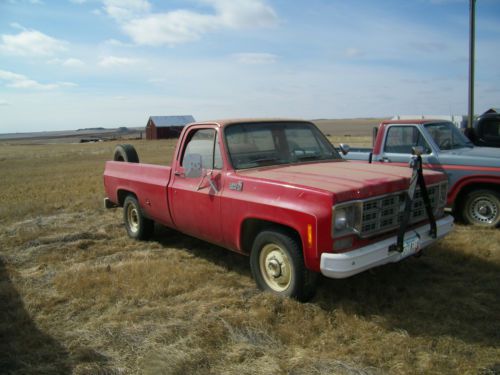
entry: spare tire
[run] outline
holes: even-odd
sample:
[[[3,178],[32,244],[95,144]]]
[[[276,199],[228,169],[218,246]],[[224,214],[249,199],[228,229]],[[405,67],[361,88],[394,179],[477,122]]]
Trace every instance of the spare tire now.
[[[139,158],[137,153],[133,145],[129,144],[119,144],[121,145],[117,145],[114,151],[114,155],[113,160],[116,161],[135,163],[139,163]]]

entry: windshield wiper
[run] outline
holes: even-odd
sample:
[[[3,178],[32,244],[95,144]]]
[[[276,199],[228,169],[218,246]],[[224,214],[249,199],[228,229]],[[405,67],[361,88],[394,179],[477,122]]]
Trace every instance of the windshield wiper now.
[[[252,159],[251,163],[255,163],[259,164],[264,163],[269,163],[278,162],[282,163],[282,161],[280,159],[276,158],[268,157],[270,158],[264,158],[253,160]]]
[[[312,160],[316,160],[321,159],[321,156],[319,155],[304,155],[302,156],[296,156],[296,159],[302,161]]]

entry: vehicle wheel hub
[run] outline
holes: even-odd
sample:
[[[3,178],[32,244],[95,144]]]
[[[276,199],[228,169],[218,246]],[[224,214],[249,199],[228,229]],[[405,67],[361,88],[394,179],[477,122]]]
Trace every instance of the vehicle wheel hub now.
[[[139,230],[139,214],[136,207],[129,205],[127,211],[128,224],[131,231],[135,233]]]
[[[286,252],[279,246],[275,244],[267,244],[262,248],[259,259],[260,270],[263,278],[267,285],[273,290],[279,292],[285,291],[290,285],[292,280],[291,263]]]
[[[281,265],[277,259],[273,258],[268,261],[267,267],[271,275],[276,278],[280,276],[282,273]]]
[[[495,203],[486,197],[482,197],[477,199],[472,203],[471,208],[471,214],[474,219],[479,222],[484,224],[493,223],[497,217],[499,213],[498,208]]]

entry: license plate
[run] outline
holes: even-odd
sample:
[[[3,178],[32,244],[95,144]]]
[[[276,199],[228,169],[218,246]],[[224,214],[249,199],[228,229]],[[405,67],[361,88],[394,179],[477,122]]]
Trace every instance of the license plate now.
[[[402,257],[405,257],[414,254],[420,250],[420,245],[419,238],[416,236],[404,240],[403,244],[403,248]]]

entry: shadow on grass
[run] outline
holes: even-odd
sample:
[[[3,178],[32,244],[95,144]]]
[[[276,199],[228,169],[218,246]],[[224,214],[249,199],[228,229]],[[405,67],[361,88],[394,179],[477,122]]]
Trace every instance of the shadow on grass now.
[[[409,259],[400,263],[387,265],[344,280],[323,279],[315,301],[326,311],[342,307],[345,311],[365,317],[381,316],[388,329],[403,329],[413,336],[435,337],[440,336],[451,336],[467,342],[496,346],[500,341],[500,321],[497,316],[500,309],[500,266],[476,256],[449,249],[442,245],[437,244],[427,250],[422,257]]]
[[[159,242],[163,247],[180,248],[184,248],[194,255],[210,261],[215,264],[239,273],[246,276],[251,277],[251,274],[248,257],[209,243],[181,233],[171,229],[157,225],[155,228],[155,234],[153,240]]]
[[[1,256],[0,259],[0,373],[5,374],[68,374],[72,372],[68,362],[68,352],[55,340],[38,329],[26,310],[20,296],[12,284]]]
[[[388,330],[406,330],[410,335],[428,337],[447,336],[454,337],[466,342],[497,346],[500,341],[500,320],[497,315],[500,310],[500,266],[473,255],[449,249],[442,245],[436,244],[425,251],[422,257],[408,259],[400,263],[383,266],[347,279],[337,280],[321,278],[315,298],[311,301],[326,311],[333,311],[340,308],[347,312],[370,319],[379,315]],[[195,255],[248,277],[251,277],[248,258],[221,248],[165,228],[157,228],[156,240],[166,247],[185,248]]]

